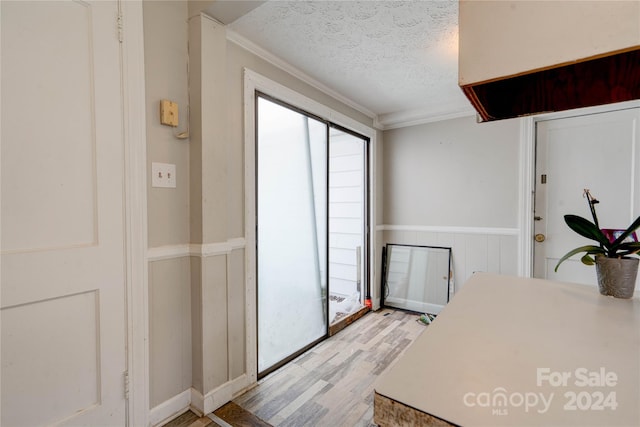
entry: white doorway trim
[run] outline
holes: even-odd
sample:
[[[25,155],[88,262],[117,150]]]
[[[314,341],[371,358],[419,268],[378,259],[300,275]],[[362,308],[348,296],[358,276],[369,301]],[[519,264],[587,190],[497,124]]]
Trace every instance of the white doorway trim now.
[[[148,336],[148,286],[146,253],[147,249],[147,230],[146,141],[144,51],[142,1],[120,1],[119,6],[122,14],[123,40],[121,47],[122,68],[123,122],[125,149],[125,190],[125,251],[126,255],[127,367],[129,375],[129,397],[126,410],[128,426],[147,426],[149,413]]]
[[[640,99],[626,102],[545,114],[521,118],[520,151],[520,189],[519,202],[520,210],[519,214],[520,222],[519,249],[520,253],[518,271],[519,275],[525,277],[533,277],[534,254],[533,249],[533,213],[535,193],[535,160],[536,131],[537,123],[542,121],[589,115],[640,107]]]
[[[376,279],[374,274],[376,238],[374,224],[377,224],[375,212],[376,202],[376,130],[259,74],[245,67],[244,72],[244,152],[245,226],[246,251],[245,256],[245,274],[246,370],[249,385],[257,382],[257,328],[256,257],[256,190],[255,181],[256,177],[255,132],[256,127],[255,114],[255,94],[256,90],[331,122],[358,133],[370,139],[369,154],[369,219],[370,283],[371,291],[375,289],[372,285]]]
[[[518,265],[518,275],[522,277],[532,277],[533,257],[532,237],[533,235],[533,206],[535,170],[535,126],[533,117],[520,118],[520,176],[519,174],[520,188],[519,201],[520,219],[519,230],[520,230],[518,243],[520,255]]]

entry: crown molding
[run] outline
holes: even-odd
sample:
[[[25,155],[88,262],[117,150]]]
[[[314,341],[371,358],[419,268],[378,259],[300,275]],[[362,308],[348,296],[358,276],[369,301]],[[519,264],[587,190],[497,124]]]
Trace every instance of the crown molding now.
[[[227,40],[236,44],[268,62],[292,75],[298,79],[331,97],[365,115],[373,120],[374,128],[377,121],[377,115],[372,111],[339,93],[310,76],[277,56],[254,43],[228,27],[226,29]]]
[[[423,124],[456,118],[474,116],[476,112],[471,105],[462,108],[458,107],[448,110],[435,111],[426,109],[419,109],[378,115],[372,111],[339,93],[310,76],[301,70],[246,38],[227,26],[226,31],[227,40],[234,43],[318,90],[372,119],[372,126],[379,130],[386,130]]]
[[[423,124],[452,119],[464,117],[468,117],[476,115],[476,111],[470,106],[460,108],[459,107],[448,110],[435,111],[426,109],[409,110],[400,112],[379,115],[377,119],[382,130],[387,130]]]

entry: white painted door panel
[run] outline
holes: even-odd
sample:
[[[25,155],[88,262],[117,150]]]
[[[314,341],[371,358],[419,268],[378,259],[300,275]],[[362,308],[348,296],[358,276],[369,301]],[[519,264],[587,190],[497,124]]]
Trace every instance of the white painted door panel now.
[[[1,298],[2,334],[2,425],[125,425],[124,373],[125,369],[125,302],[123,200],[123,151],[120,58],[117,25],[118,3],[111,1],[53,1],[49,2],[1,1],[2,24],[2,131],[1,135],[2,187],[2,257]]]
[[[535,216],[543,218],[534,224],[535,232],[547,236],[543,243],[534,243],[534,277],[597,285],[595,268],[581,264],[579,256],[575,256],[561,264],[557,273],[553,271],[559,258],[571,249],[592,243],[569,229],[563,218],[565,214],[575,214],[593,220],[582,192],[587,187],[600,202],[596,207],[601,228],[626,228],[640,213],[640,128],[640,109],[637,108],[590,115],[537,122],[536,187]],[[541,184],[542,175],[547,175],[547,184]]]

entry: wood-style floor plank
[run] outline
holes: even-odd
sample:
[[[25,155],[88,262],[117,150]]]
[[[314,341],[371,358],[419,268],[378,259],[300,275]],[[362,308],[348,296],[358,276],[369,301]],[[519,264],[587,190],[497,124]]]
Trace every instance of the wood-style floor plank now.
[[[164,426],[171,427],[188,427],[199,419],[200,417],[191,411],[188,411],[173,420]]]
[[[201,417],[192,412],[193,411],[188,411],[171,421],[164,425],[164,427],[222,427],[216,423],[208,417]]]
[[[419,316],[409,313],[388,309],[376,312],[371,312],[286,365],[259,381],[257,386],[216,411],[214,415],[233,427],[265,427],[269,426],[284,427],[316,426],[323,427],[373,427],[374,380],[382,373],[387,370],[426,327],[416,321]],[[199,417],[191,412],[187,412],[164,427],[216,427],[220,425],[206,417]]]
[[[363,317],[260,381],[259,385],[233,400],[236,404],[275,426],[339,426],[344,427],[373,425],[373,384],[378,375],[388,369],[426,327],[416,322],[418,316],[410,313],[386,309],[381,311],[368,313]]]
[[[215,411],[214,410],[214,415],[229,424],[235,427],[273,427],[268,423],[266,422],[232,402],[230,402]]]

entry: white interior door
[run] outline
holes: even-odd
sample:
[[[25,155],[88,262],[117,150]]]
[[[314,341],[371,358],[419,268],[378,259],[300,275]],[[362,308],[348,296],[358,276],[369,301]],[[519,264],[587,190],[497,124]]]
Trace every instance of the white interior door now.
[[[575,214],[593,221],[587,203],[583,195],[583,189],[590,189],[593,196],[601,202],[595,206],[601,228],[627,228],[640,213],[640,108],[636,108],[582,116],[537,122],[536,184],[535,217],[534,229],[536,234],[545,236],[544,242],[534,242],[534,277],[563,281],[597,285],[595,268],[580,263],[580,256],[575,256],[561,265],[555,274],[554,269],[559,259],[571,249],[592,243],[571,230],[564,221],[564,214]]]
[[[2,86],[1,177],[1,251],[2,426],[28,426],[58,424],[79,425],[122,425],[126,424],[123,379],[125,369],[125,300],[123,202],[123,149],[120,62],[117,22],[118,3],[112,1],[1,1],[1,82]]]

